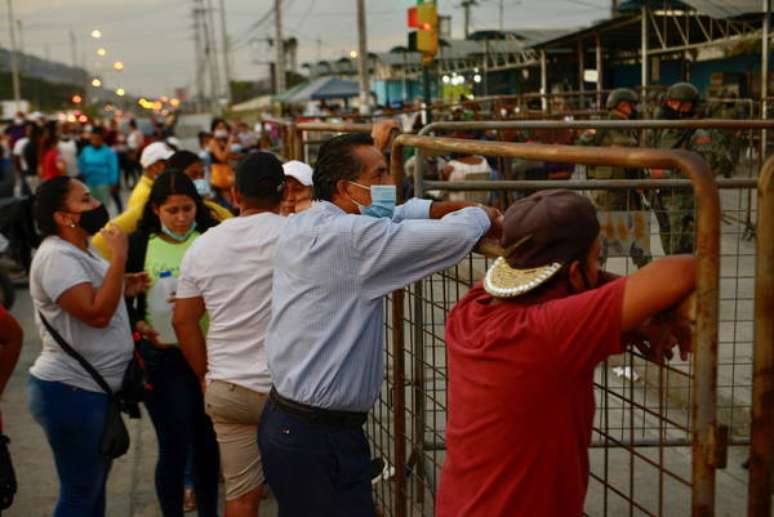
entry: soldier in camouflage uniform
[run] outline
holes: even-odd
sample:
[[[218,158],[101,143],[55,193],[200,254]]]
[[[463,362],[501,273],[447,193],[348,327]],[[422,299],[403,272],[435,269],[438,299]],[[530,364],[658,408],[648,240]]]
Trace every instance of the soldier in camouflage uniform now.
[[[602,147],[639,147],[639,135],[637,130],[611,129],[588,130],[581,135],[578,144]],[[626,88],[619,88],[611,92],[607,100],[606,107],[608,111],[606,120],[629,120],[636,119],[637,111],[638,96],[633,90]],[[624,211],[632,208],[632,200],[628,198],[626,191],[592,191],[592,200],[599,211]],[[596,166],[587,168],[587,178],[597,180],[620,179],[635,179],[640,177],[640,171],[608,166]]]
[[[601,129],[585,131],[578,140],[579,145],[585,145],[603,147],[639,147],[639,131],[632,129]],[[591,190],[591,198],[598,211],[618,211],[641,210],[642,206],[639,193],[633,191],[621,190],[608,191],[600,190]],[[627,88],[619,88],[612,91],[607,98],[606,107],[608,111],[606,120],[633,120],[637,118],[637,105],[639,100],[636,92]],[[642,171],[637,169],[627,169],[609,166],[596,166],[587,168],[587,178],[594,180],[623,179],[642,179]],[[632,259],[638,267],[645,265],[650,258],[641,252],[637,254],[632,253]]]
[[[695,207],[694,196],[692,190],[668,189],[661,189],[652,196],[651,203],[659,223],[661,240],[665,255],[693,253],[695,237]],[[648,133],[647,140],[648,147],[667,149],[682,149],[696,152],[702,155],[711,165],[716,162],[713,141],[713,132],[704,130],[688,129],[662,129]],[[657,118],[664,120],[682,120],[696,118],[697,106],[700,100],[700,95],[696,87],[689,83],[681,82],[670,87],[665,96],[664,104],[660,107]],[[650,175],[651,179],[686,179],[685,175],[678,171],[668,170],[651,170]]]

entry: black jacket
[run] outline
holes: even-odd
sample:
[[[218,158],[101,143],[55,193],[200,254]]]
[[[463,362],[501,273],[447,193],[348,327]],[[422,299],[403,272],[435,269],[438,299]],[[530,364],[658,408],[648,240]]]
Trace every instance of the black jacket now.
[[[149,236],[140,232],[134,232],[129,237],[129,246],[125,272],[128,273],[138,273],[144,271],[144,268],[148,245]],[[143,293],[135,297],[126,299],[129,316],[133,330],[137,322],[144,320],[147,309],[146,295]]]

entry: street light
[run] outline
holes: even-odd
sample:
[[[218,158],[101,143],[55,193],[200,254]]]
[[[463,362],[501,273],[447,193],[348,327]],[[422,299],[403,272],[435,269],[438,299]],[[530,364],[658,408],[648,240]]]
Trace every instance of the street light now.
[[[107,55],[107,50],[104,48],[98,48],[96,52],[98,56],[103,57]]]
[[[102,34],[98,29],[94,29],[90,34],[92,38],[97,39],[101,38]]]
[[[117,96],[124,96],[126,92],[125,91],[123,88],[117,88],[115,92]]]
[[[100,79],[96,78],[94,78],[91,83],[93,87],[97,87],[95,88],[101,87],[102,83],[102,82]]]
[[[113,66],[114,70],[119,71],[123,71],[125,67],[124,63],[121,61],[115,61],[113,64]]]
[[[352,50],[349,55],[350,55],[351,58],[354,59],[358,57],[358,52],[354,50]]]

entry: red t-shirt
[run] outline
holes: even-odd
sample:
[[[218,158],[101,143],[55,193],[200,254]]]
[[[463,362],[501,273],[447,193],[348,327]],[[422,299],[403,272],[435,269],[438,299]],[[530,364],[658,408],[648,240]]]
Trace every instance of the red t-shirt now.
[[[437,516],[532,517],[574,517],[582,514],[589,474],[588,447],[590,443],[595,405],[593,390],[593,371],[607,356],[623,352],[621,319],[625,279],[619,279],[594,290],[541,304],[523,305],[516,302],[490,305],[491,298],[478,283],[450,313],[446,327],[449,379],[448,389],[447,456],[442,471],[437,503]]]
[[[43,156],[42,169],[42,180],[45,181],[52,179],[63,174],[57,167],[57,163],[59,160],[59,151],[54,147],[47,150]]]

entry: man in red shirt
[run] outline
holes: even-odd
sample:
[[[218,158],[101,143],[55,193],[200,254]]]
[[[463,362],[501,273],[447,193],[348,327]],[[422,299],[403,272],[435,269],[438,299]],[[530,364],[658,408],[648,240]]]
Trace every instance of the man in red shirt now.
[[[446,325],[449,377],[449,417],[447,429],[447,458],[442,470],[437,506],[438,517],[461,516],[569,517],[582,515],[589,474],[588,449],[595,409],[593,377],[595,367],[609,356],[624,352],[626,344],[634,341],[643,352],[659,361],[677,343],[685,359],[690,341],[687,320],[675,318],[666,324],[661,316],[646,328],[645,322],[679,304],[695,290],[695,258],[691,256],[665,257],[624,278],[599,271],[600,229],[592,203],[587,198],[565,190],[538,192],[512,205],[504,217],[502,244],[506,254],[493,264],[482,283],[474,286],[452,311]],[[648,343],[643,338],[641,332],[663,331]]]

